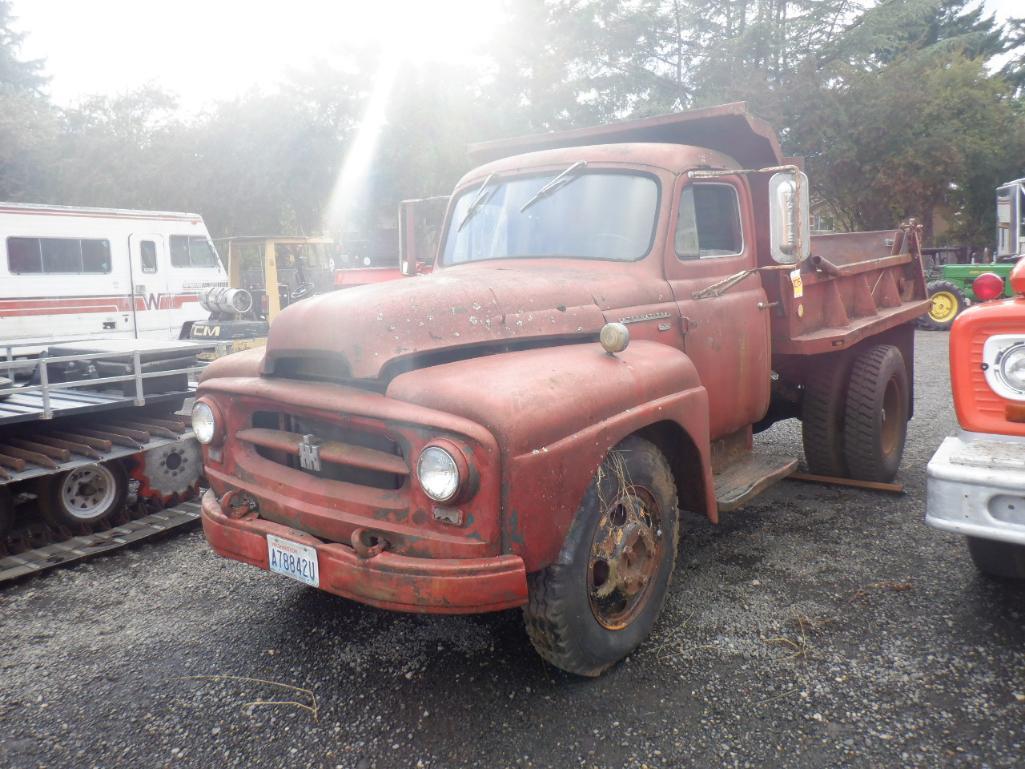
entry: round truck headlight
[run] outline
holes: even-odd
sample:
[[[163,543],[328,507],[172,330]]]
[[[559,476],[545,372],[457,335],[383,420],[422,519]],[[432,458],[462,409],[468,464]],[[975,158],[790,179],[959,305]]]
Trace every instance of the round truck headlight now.
[[[197,401],[194,405],[192,411],[192,426],[196,439],[203,445],[209,444],[214,440],[218,427],[217,420],[213,409],[206,403],[202,401]]]
[[[1014,346],[1004,352],[1001,357],[1000,364],[1001,377],[1011,387],[1021,392],[1025,392],[1025,343]]]
[[[462,480],[456,460],[448,451],[438,446],[429,446],[420,453],[416,470],[419,483],[424,492],[435,501],[443,503],[452,500],[459,491]]]

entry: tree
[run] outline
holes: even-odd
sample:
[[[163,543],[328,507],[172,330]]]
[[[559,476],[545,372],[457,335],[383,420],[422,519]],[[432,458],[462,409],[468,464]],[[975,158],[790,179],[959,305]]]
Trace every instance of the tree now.
[[[0,0],[0,86],[6,86],[18,90],[38,91],[46,84],[46,79],[42,72],[43,62],[36,60],[26,61],[20,57],[20,47],[24,36],[13,28],[15,18],[12,13],[10,0]]]

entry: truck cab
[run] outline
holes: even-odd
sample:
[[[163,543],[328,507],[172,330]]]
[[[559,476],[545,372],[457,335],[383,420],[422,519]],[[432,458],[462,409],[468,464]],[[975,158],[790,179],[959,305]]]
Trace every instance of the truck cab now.
[[[811,238],[808,229],[808,181],[795,162],[783,157],[774,130],[738,104],[482,145],[470,149],[480,165],[462,178],[451,197],[431,275],[315,297],[283,312],[271,326],[267,347],[218,360],[204,372],[193,420],[211,487],[203,501],[203,531],[216,552],[361,602],[400,611],[460,613],[523,607],[527,631],[538,653],[557,666],[582,675],[597,675],[642,643],[659,612],[677,558],[680,506],[717,520],[795,470],[799,458],[754,453],[752,434],[778,419],[801,418],[809,469],[824,474],[887,482],[898,470],[911,407],[913,320],[927,308],[917,225],[911,221],[897,230]],[[417,206],[404,206],[403,268],[417,264]]]
[[[982,573],[996,577],[1025,579],[1025,260],[1018,261],[1008,281],[1014,297],[972,308],[957,318],[950,335],[950,364],[953,399],[960,428],[959,434],[946,438],[928,464],[927,523],[937,529],[965,535],[972,560]]]

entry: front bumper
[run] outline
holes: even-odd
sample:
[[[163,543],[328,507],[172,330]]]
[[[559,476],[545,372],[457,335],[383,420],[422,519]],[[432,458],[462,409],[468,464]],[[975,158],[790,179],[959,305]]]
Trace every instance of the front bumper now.
[[[267,533],[312,547],[317,551],[322,589],[343,597],[384,609],[409,612],[451,614],[496,611],[524,605],[527,599],[526,573],[522,559],[514,555],[451,559],[419,558],[399,555],[385,551],[371,558],[361,559],[352,548],[343,544],[325,542],[304,532],[252,516],[236,519],[226,516],[212,490],[207,490],[202,499],[202,522],[204,533],[213,550],[223,557],[247,563],[268,570]]]
[[[946,438],[930,461],[927,470],[927,524],[939,529],[974,537],[1025,545],[1025,439],[963,432],[957,436]]]

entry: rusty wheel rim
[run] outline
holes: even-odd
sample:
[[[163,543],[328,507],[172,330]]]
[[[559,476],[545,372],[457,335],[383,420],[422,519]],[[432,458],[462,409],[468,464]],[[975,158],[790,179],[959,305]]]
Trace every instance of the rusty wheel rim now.
[[[590,606],[595,619],[604,627],[611,630],[624,629],[644,609],[652,593],[652,586],[663,556],[664,544],[663,529],[660,512],[651,492],[641,487],[631,486],[623,491],[611,504],[604,506],[592,540],[588,565],[588,594]]]
[[[884,396],[881,417],[881,447],[884,454],[889,455],[893,453],[896,448],[900,432],[900,422],[903,418],[903,411],[900,388],[895,379],[891,378],[887,384]]]

